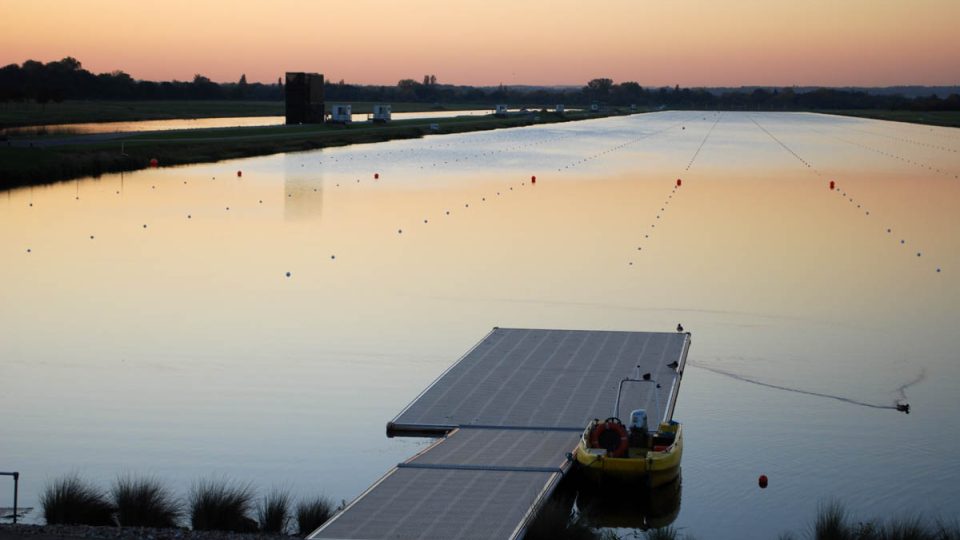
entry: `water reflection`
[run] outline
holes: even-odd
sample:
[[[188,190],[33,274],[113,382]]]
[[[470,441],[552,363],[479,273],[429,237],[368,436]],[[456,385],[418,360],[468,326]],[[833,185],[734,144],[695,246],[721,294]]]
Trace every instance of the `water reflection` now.
[[[581,482],[577,484],[576,506],[580,514],[591,527],[606,528],[644,530],[668,527],[675,522],[680,512],[682,475],[668,484],[655,488],[650,488],[640,485],[599,485],[593,482]]]
[[[180,119],[151,120],[62,124],[52,124],[36,126],[0,128],[0,135],[14,137],[61,136],[148,131],[160,131],[240,127],[251,127],[284,125],[285,116],[250,116],[242,117],[190,118]],[[471,116],[492,114],[492,110],[474,110],[454,111],[445,110],[441,111],[429,111],[392,113],[393,120],[441,118],[459,116]],[[364,113],[352,114],[353,122],[368,122],[371,115]]]
[[[348,501],[425,444],[421,440],[386,439],[383,425],[493,326],[672,331],[678,321],[695,336],[675,415],[685,426],[683,509],[673,522],[698,538],[769,538],[804,527],[821,499],[834,496],[866,519],[893,512],[958,515],[960,375],[956,272],[960,265],[959,155],[957,130],[805,114],[664,112],[656,114],[436,137],[112,175],[8,192],[0,215],[0,380],[0,410],[5,411],[0,457],[21,472],[21,503],[35,507],[44,481],[73,470],[107,483],[120,471],[155,473],[181,492],[211,471],[250,481],[263,490],[282,482],[298,497],[320,493]],[[836,396],[863,403],[892,404],[907,394],[911,415],[819,397]],[[756,488],[760,473],[770,476],[769,489]]]
[[[323,179],[322,172],[314,167],[307,169],[307,162],[313,163],[315,159],[308,159],[304,154],[288,154],[283,156],[284,184],[284,218],[289,221],[310,220],[318,220],[322,217],[323,205]]]

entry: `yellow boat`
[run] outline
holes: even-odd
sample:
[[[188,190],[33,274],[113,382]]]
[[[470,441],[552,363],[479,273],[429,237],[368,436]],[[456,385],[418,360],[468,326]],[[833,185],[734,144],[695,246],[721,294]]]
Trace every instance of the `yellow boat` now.
[[[595,419],[586,427],[577,446],[574,457],[587,475],[600,479],[622,480],[628,482],[643,482],[652,487],[663,486],[679,476],[683,446],[682,425],[672,420],[660,423],[655,431],[648,430],[646,410],[640,409],[634,410],[630,416],[630,425],[625,425],[618,416],[620,397],[624,382],[652,382],[648,374],[641,379],[625,378],[621,381],[613,416],[603,421]]]

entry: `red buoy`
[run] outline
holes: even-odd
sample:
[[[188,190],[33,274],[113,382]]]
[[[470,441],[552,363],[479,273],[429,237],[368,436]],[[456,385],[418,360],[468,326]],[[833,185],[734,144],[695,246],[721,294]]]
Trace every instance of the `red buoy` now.
[[[830,189],[833,190],[835,189],[835,181],[831,180],[829,184]]]
[[[237,177],[242,177],[242,171],[238,170],[237,173]]]
[[[157,158],[151,158],[149,162],[150,166],[154,168],[158,167],[159,162],[158,162]]]
[[[768,485],[768,479],[766,475],[760,475],[758,481],[759,487],[762,488],[766,488]]]
[[[534,184],[536,183],[536,176],[531,176],[531,183]]]
[[[374,175],[374,179],[379,179],[379,173],[375,173]]]
[[[682,180],[678,178],[676,182],[676,186],[680,187],[682,184]]]

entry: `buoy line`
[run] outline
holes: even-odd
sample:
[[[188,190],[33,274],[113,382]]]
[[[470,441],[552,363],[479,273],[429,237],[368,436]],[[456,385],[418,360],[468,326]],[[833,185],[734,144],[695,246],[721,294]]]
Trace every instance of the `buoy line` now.
[[[716,119],[710,128],[702,141],[684,170],[688,171],[693,164],[700,152],[722,117],[724,116],[722,112]]]
[[[911,406],[907,402],[906,390],[910,387],[920,383],[925,379],[925,369],[921,368],[917,377],[897,387],[895,391],[899,397],[890,405],[866,402],[843,396],[770,383],[721,369],[709,366],[693,360],[687,360],[688,365],[743,382],[773,389],[839,401],[850,404],[870,408],[895,410],[909,414]]]
[[[922,146],[947,152],[960,153],[960,150],[930,143],[927,143],[904,137],[899,137],[855,128],[851,127],[847,127],[846,129],[869,135],[888,138],[897,141],[913,144],[918,146]]]
[[[863,208],[863,204],[861,203],[849,193],[841,188],[836,181],[831,180],[829,184],[829,190],[843,197],[851,206],[856,204],[856,209],[864,211],[864,217],[871,216],[871,212]],[[889,235],[893,235],[894,229],[888,226],[884,228],[885,232]],[[908,244],[906,238],[901,238],[898,244],[905,246]],[[923,253],[922,250],[916,252],[916,257],[919,258],[923,256]],[[942,273],[942,268],[938,266],[935,269],[936,273]]]
[[[649,138],[653,136],[667,131],[681,124],[677,123],[662,129],[650,132],[639,137],[628,139],[627,141],[583,158],[573,161],[561,168],[557,168],[557,172],[562,172],[562,169],[569,169],[598,158],[617,150],[620,150],[628,146]]]
[[[802,163],[808,168],[809,168],[819,176],[823,176],[823,174],[787,145],[756,121],[752,116],[748,116],[752,122],[778,144]]]
[[[660,220],[661,216],[665,215],[667,207],[674,194],[676,194],[678,189],[682,186],[682,178],[677,178],[673,188],[671,190],[661,207],[659,213],[657,213],[654,222],[650,223],[649,229],[654,229],[656,226],[656,220]],[[650,232],[644,234],[644,240],[650,239]],[[636,251],[643,251],[643,246],[642,244],[637,246]],[[628,266],[634,266],[634,261],[633,260],[628,261]]]
[[[851,141],[835,135],[831,136],[838,140],[887,157],[911,164],[920,168],[939,173],[946,176],[956,179],[960,178],[960,174],[949,171],[915,160],[896,154],[864,145],[855,141]]]

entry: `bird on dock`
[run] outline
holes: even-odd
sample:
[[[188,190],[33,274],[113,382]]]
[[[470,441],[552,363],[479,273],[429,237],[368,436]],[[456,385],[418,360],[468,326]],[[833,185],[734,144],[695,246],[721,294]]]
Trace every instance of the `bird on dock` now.
[[[677,332],[683,332],[684,330],[682,324],[679,324],[678,322],[677,329],[676,327]]]
[[[674,361],[670,363],[666,366],[672,369],[676,369],[680,366],[679,365],[677,361]]]

